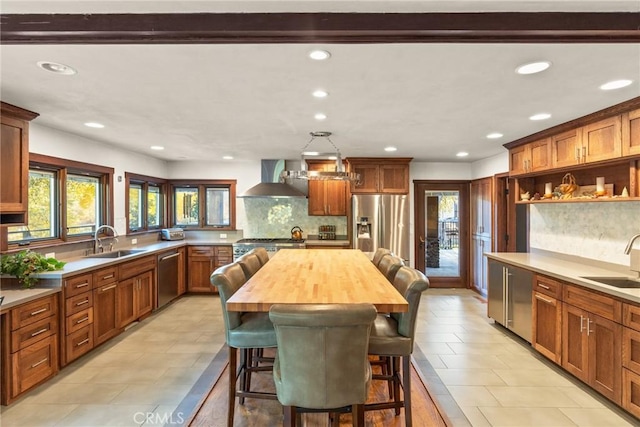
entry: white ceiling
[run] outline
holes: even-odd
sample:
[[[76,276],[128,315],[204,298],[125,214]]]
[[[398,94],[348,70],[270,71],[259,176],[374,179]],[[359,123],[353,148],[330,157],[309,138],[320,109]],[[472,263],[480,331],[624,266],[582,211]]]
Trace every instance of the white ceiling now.
[[[227,154],[240,161],[268,158],[297,159],[312,130],[333,131],[332,139],[345,156],[387,156],[383,148],[391,144],[399,148],[393,155],[412,157],[421,161],[474,161],[504,152],[502,144],[640,95],[640,44],[343,44],[325,45],[284,44],[238,45],[49,45],[35,46],[1,45],[1,100],[41,113],[37,123],[164,159],[217,161]],[[255,1],[251,2],[99,1],[69,2],[41,1],[2,1],[3,13],[155,12],[234,11],[379,11],[443,11],[455,4],[457,11],[494,10],[640,11],[639,1],[614,1],[608,2],[516,1],[502,2],[478,0],[441,2],[367,1],[331,2]],[[523,76],[513,72],[518,65],[535,60],[550,60],[553,66],[542,74]],[[35,63],[43,60],[64,63],[79,71],[75,76],[56,75],[39,69]],[[597,88],[607,81],[624,78],[635,81],[627,88],[606,92]],[[307,53],[314,47],[331,51],[331,59],[323,62],[309,60]],[[551,112],[552,119],[534,123],[527,118],[538,112]],[[322,87],[331,94],[325,99],[314,99],[310,92]],[[88,121],[102,122],[105,129],[89,129],[82,124]],[[488,140],[484,136],[495,131],[505,134],[501,140]],[[317,111],[329,116],[323,123],[312,118]],[[454,157],[459,150],[471,153],[465,160]],[[330,148],[324,140],[315,140],[313,147]],[[163,152],[149,151],[151,145],[165,145]]]

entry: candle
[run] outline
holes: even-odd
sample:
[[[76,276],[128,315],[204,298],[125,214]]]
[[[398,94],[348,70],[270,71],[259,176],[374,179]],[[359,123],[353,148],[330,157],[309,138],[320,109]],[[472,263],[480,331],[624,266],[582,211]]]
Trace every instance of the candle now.
[[[599,195],[603,195],[605,192],[605,187],[604,189],[605,182],[605,178],[603,177],[597,177],[596,180],[596,194]]]
[[[551,182],[547,182],[545,185],[545,195],[550,195],[552,192],[552,184]]]

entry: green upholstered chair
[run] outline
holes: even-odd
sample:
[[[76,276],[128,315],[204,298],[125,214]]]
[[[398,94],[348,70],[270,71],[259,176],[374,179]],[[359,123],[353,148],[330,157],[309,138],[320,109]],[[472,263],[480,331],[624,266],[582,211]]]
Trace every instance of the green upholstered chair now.
[[[243,403],[245,397],[267,398],[276,399],[276,394],[250,391],[251,373],[260,370],[271,370],[271,367],[255,367],[250,360],[250,356],[253,349],[262,348],[276,347],[277,343],[274,328],[267,313],[247,313],[227,311],[226,302],[246,281],[244,272],[238,263],[233,263],[217,268],[210,277],[211,284],[217,287],[222,307],[222,311],[225,327],[225,336],[227,345],[229,349],[229,387],[228,426],[233,427],[234,410],[236,397]],[[238,349],[241,349],[240,369],[237,371],[238,357],[237,359]],[[239,375],[240,383],[238,390],[236,382]]]
[[[254,253],[246,253],[239,258],[236,262],[240,265],[245,275],[247,281],[262,267],[259,257]]]
[[[388,254],[392,254],[391,250],[384,248],[378,248],[374,254],[372,261],[377,268],[383,256],[387,255]]]
[[[293,305],[277,304],[271,307],[269,316],[274,325],[278,344],[273,372],[278,399],[284,407],[285,426],[295,425],[297,412],[308,410],[320,410],[336,414],[350,405],[353,416],[353,425],[364,426],[364,415],[363,406],[367,399],[371,375],[371,368],[367,356],[369,336],[371,325],[377,315],[375,307],[369,304],[311,304]],[[335,415],[334,424],[339,423],[339,415]]]
[[[378,265],[379,271],[392,283],[394,282],[394,278],[400,267],[404,266],[404,262],[401,258],[396,256],[392,254],[387,254],[382,257]]]
[[[269,256],[267,250],[263,247],[257,247],[248,252],[250,254],[255,254],[258,258],[262,267],[263,266],[269,261]]]
[[[400,410],[404,405],[405,411],[405,425],[408,427],[412,426],[411,404],[411,383],[410,358],[413,350],[416,321],[422,292],[429,288],[429,282],[426,276],[419,271],[403,265],[397,272],[394,279],[394,285],[409,303],[409,311],[400,313],[380,314],[376,317],[370,336],[369,347],[369,354],[384,357],[389,357],[393,359],[391,374],[382,378],[393,382],[394,388],[392,401],[381,403],[366,404],[366,410],[384,409],[395,408],[396,415],[400,415]],[[398,358],[402,358],[402,373],[399,372]],[[400,400],[400,385],[403,390],[404,400]]]

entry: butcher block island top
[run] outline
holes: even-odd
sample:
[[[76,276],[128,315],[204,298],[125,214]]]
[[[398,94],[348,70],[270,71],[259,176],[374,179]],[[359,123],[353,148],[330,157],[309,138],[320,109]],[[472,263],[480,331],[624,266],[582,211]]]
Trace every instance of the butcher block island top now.
[[[268,312],[272,304],[303,304],[342,303],[350,304],[365,303],[373,304],[379,312],[408,312],[408,303],[404,298],[375,266],[362,251],[354,249],[281,249],[250,279],[227,301],[227,311]]]

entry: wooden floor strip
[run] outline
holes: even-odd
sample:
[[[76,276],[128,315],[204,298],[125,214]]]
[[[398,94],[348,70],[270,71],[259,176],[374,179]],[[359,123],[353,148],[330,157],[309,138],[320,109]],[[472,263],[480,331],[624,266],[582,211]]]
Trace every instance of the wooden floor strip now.
[[[187,425],[195,427],[225,427],[227,415],[228,371],[228,365],[221,374],[219,378]],[[272,426],[282,425],[282,407],[277,400],[251,399],[246,399],[244,405],[239,405],[236,401],[235,412],[235,426],[253,427]],[[417,372],[412,365],[412,398],[413,422],[414,426],[435,427],[449,427],[450,423],[445,415],[440,413],[438,407],[433,400]],[[397,417],[392,409],[382,411],[368,411],[365,415],[365,425],[373,427],[404,427],[404,411]],[[271,372],[255,374],[252,378],[252,389],[264,391],[274,391],[273,381]],[[309,427],[328,426],[328,415],[323,413],[303,414],[303,425]],[[385,401],[387,397],[387,386],[385,381],[373,381],[369,401]],[[342,414],[340,418],[340,426],[351,426],[351,414]]]

